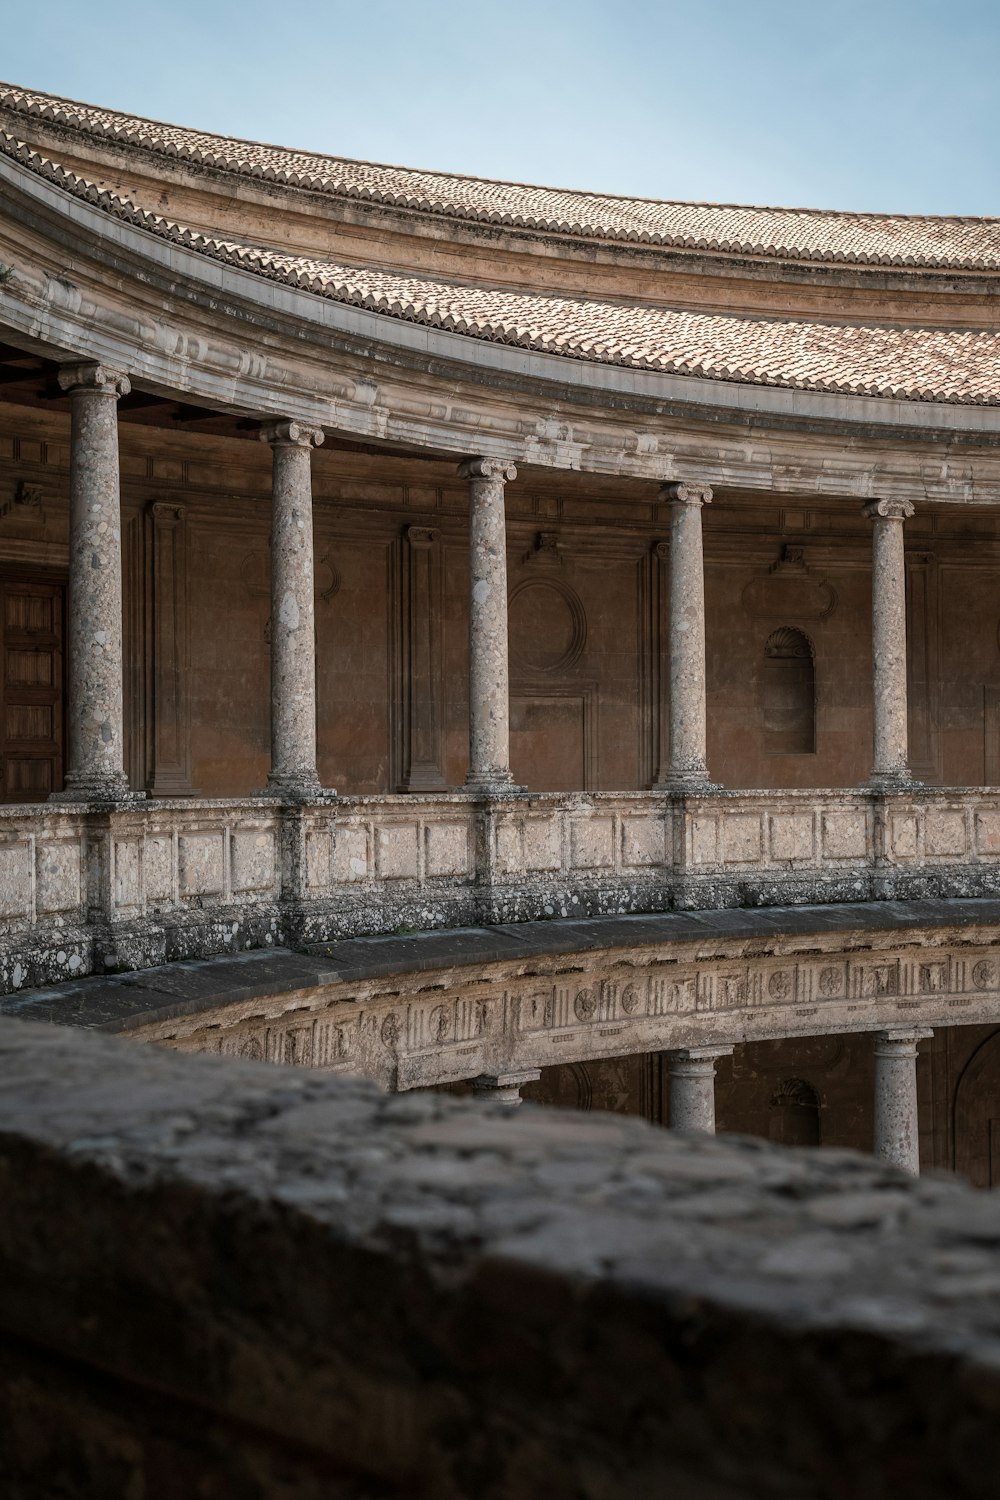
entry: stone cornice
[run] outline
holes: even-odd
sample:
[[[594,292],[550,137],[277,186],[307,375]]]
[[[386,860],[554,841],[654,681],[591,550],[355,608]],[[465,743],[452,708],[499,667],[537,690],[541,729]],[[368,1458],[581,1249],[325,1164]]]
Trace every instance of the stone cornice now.
[[[484,447],[521,462],[663,481],[689,481],[795,493],[870,496],[873,491],[915,493],[932,500],[1000,501],[1000,409],[907,404],[864,397],[839,397],[599,367],[424,328],[279,286],[171,245],[75,200],[68,215],[64,193],[0,157],[0,190],[10,202],[0,232],[0,260],[14,264],[16,274],[0,295],[0,319],[23,346],[128,367],[139,387],[249,416],[291,419],[368,440],[384,440],[461,455]],[[267,364],[246,348],[245,327],[248,319],[269,336]],[[942,457],[941,442],[969,444],[951,461]],[[180,275],[186,284],[183,306],[171,292]],[[71,263],[73,281],[59,272]]]

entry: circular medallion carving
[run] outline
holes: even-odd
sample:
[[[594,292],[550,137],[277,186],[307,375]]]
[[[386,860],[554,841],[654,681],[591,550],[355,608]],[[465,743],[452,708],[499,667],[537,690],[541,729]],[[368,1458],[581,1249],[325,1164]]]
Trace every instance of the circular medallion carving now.
[[[972,975],[973,981],[978,989],[988,989],[996,987],[998,976],[998,966],[997,961],[987,958],[979,961],[973,966]]]
[[[597,1007],[597,997],[592,989],[584,989],[576,994],[574,1006],[576,1017],[582,1021],[590,1021],[596,1013]]]
[[[620,1002],[623,1013],[630,1016],[636,1012],[639,1006],[639,994],[634,986],[628,985],[623,989]]]
[[[785,1000],[792,992],[792,975],[787,971],[776,971],[770,975],[768,983],[768,991],[771,998],[778,1000]]]
[[[829,997],[840,994],[843,984],[843,974],[840,968],[831,966],[823,969],[819,977],[819,987],[822,994]]]
[[[559,578],[532,578],[521,583],[511,593],[508,607],[510,656],[513,662],[524,670],[542,672],[564,670],[578,661],[586,642],[586,619],[583,607],[575,591]]]
[[[391,1013],[382,1020],[380,1032],[382,1043],[388,1048],[394,1048],[398,1042],[400,1031],[400,1025],[398,1017],[395,1013]]]

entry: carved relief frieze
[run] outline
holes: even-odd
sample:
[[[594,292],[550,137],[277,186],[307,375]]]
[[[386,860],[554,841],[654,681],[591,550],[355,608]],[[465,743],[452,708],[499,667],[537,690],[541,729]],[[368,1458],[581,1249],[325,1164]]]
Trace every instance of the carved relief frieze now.
[[[336,1000],[313,1018],[293,1017],[201,1030],[168,1041],[187,1050],[214,1050],[304,1066],[361,1072],[406,1087],[473,1077],[483,1070],[595,1059],[695,1044],[707,1037],[721,1042],[874,1030],[917,1012],[923,1025],[953,1024],[958,1010],[964,1020],[1000,1019],[1000,958],[995,947],[934,949],[916,946],[891,952],[848,952],[736,960],[723,957],[669,961],[654,952],[635,951],[596,961],[574,975],[520,977],[502,972],[473,975],[465,985],[455,982],[455,972],[414,976],[415,990],[366,999]]]

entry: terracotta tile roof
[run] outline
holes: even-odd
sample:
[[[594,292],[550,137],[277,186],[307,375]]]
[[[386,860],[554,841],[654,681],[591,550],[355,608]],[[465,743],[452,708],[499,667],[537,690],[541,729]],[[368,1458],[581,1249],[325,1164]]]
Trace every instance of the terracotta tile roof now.
[[[144,209],[55,164],[5,132],[0,132],[0,150],[112,215],[193,250],[270,279],[378,313],[483,339],[589,361],[712,379],[839,393],[968,404],[1000,404],[1000,331],[842,324],[673,310],[660,307],[471,287],[456,282],[293,255],[202,233]]]
[[[935,269],[1000,270],[1000,219],[890,215],[672,202],[625,198],[494,181],[381,165],[291,150],[176,127],[0,83],[0,109],[48,120],[110,142],[135,145],[181,160],[325,194],[532,230],[674,248],[787,259]]]

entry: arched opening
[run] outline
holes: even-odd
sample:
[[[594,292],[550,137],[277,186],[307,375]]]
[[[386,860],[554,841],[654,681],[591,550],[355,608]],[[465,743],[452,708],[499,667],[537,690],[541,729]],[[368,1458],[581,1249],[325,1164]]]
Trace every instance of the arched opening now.
[[[815,754],[815,669],[812,643],[804,633],[794,628],[783,627],[771,633],[765,644],[762,678],[763,686],[764,734],[765,753],[775,755]]]
[[[772,1095],[770,1103],[769,1137],[772,1141],[791,1146],[820,1146],[820,1108],[818,1095],[811,1085],[800,1079],[786,1079],[781,1082]]]

